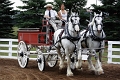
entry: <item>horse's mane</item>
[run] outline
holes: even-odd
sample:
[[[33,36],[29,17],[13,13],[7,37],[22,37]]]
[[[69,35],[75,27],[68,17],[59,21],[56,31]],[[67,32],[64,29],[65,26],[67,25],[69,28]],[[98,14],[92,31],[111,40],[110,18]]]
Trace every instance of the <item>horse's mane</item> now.
[[[94,21],[95,15],[92,20],[88,25],[88,26],[92,26],[94,23]]]

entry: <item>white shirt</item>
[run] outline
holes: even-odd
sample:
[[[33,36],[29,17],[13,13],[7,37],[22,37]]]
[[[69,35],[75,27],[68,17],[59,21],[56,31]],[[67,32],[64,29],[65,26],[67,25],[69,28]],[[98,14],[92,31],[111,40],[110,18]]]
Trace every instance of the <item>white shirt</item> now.
[[[57,14],[58,15],[56,11],[54,10],[50,10],[51,16],[51,18],[56,19]],[[49,16],[49,10],[47,10],[46,9],[44,17],[45,16]]]
[[[64,15],[60,9],[60,11],[62,19],[67,20],[67,11],[65,9],[65,13]]]

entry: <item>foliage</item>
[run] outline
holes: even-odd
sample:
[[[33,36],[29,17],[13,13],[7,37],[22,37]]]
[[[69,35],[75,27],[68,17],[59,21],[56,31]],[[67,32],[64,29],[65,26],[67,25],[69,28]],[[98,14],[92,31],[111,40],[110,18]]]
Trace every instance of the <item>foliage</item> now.
[[[13,15],[15,14],[15,10],[14,12],[13,7],[9,7],[15,3],[12,3],[8,0],[0,0],[0,38],[10,38],[14,36],[11,34],[13,31],[12,29],[13,25]]]
[[[108,40],[120,40],[120,34],[119,36],[120,26],[120,0],[99,0],[101,1],[103,5],[101,6],[99,6],[93,5],[95,9],[94,11],[99,11],[97,10],[104,12],[105,14],[104,17],[105,17],[104,22],[103,22],[105,27],[104,27],[107,37]],[[107,13],[107,16],[105,16],[106,15]]]
[[[44,10],[45,0],[21,0],[24,4],[24,6],[19,6],[17,7],[23,11],[18,11],[18,14],[15,16],[17,21],[16,24],[16,26],[23,28],[39,28],[42,24],[43,14]]]

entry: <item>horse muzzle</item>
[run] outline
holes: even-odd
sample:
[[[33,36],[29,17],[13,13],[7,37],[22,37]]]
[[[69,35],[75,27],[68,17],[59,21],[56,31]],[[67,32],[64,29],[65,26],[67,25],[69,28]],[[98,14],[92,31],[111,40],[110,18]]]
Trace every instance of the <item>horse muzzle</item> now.
[[[74,28],[77,33],[78,31],[79,33],[80,29],[79,25],[75,25]]]
[[[98,30],[98,33],[101,33],[102,30]]]

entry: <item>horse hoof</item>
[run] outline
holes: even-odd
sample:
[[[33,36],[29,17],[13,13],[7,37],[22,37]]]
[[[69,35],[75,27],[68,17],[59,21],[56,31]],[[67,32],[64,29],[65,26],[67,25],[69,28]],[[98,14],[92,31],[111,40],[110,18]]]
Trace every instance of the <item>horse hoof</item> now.
[[[101,73],[104,74],[104,72]]]
[[[59,67],[59,70],[63,70],[64,68]]]
[[[66,67],[64,66],[60,66],[59,69],[60,70],[64,69]]]
[[[102,71],[95,71],[95,75],[101,75],[105,73]]]
[[[66,75],[69,76],[69,77],[74,75],[72,74],[74,73],[70,73]]]
[[[78,71],[83,71],[83,68],[77,68]]]

